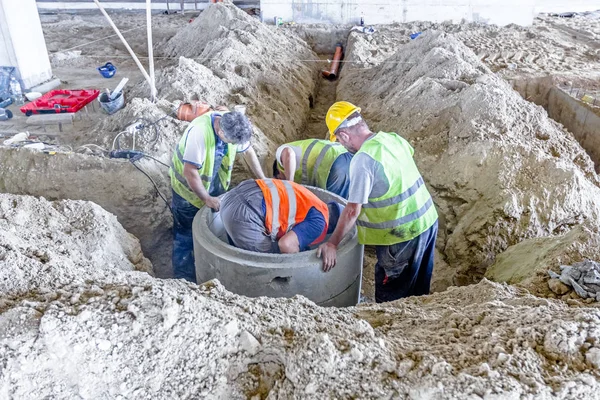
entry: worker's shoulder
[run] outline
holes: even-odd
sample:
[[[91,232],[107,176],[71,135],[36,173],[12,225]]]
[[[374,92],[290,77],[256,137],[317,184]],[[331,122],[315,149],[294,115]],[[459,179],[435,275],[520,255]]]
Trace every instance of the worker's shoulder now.
[[[366,152],[357,152],[352,158],[350,162],[350,169],[375,169],[381,163],[372,156],[372,155]]]

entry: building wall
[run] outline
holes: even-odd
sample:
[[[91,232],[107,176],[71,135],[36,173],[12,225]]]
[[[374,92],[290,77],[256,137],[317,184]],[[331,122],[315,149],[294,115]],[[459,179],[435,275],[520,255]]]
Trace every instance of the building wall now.
[[[556,12],[566,12],[570,11],[579,12],[600,10],[600,1],[596,0],[567,0],[569,1],[561,0],[536,0],[535,9],[536,13],[545,12],[543,13]]]
[[[91,0],[36,0],[39,11],[64,10],[97,10],[96,4]],[[142,10],[146,8],[146,0],[99,0],[105,9]],[[181,10],[182,0],[151,0],[153,10],[167,10],[167,3],[170,10],[175,11]],[[209,4],[209,0],[183,0],[183,6],[185,10],[204,10]],[[232,2],[241,8],[259,8],[259,0],[235,0]]]
[[[14,66],[18,68],[21,78],[26,89],[40,84],[50,80],[52,73],[45,42],[35,0],[0,0],[0,66]]]
[[[600,2],[596,0],[571,0],[567,2],[563,0],[261,0],[261,10],[264,20],[268,22],[273,21],[274,17],[281,17],[283,21],[294,21],[298,23],[314,23],[323,22],[351,24],[357,24],[362,16],[367,24],[375,24],[426,20],[440,22],[450,20],[457,23],[462,20],[484,22],[492,24],[505,25],[512,23],[523,25],[530,25],[536,12],[563,11],[579,11],[600,9]]]

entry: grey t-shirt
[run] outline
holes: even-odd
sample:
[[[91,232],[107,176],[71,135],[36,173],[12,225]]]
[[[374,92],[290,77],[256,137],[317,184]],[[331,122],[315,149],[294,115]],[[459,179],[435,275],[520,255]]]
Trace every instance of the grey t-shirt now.
[[[349,169],[350,181],[348,202],[362,204],[367,204],[369,198],[376,198],[384,195],[389,189],[389,182],[384,172],[382,164],[374,159],[369,155],[365,153],[358,153],[352,158]]]

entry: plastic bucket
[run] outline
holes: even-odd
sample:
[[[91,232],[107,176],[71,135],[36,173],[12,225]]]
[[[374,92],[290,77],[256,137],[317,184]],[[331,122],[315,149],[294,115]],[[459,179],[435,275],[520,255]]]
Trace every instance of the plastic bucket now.
[[[124,106],[124,96],[121,91],[115,99],[111,101],[107,93],[102,93],[98,98],[99,103],[101,108],[108,114],[113,114]]]

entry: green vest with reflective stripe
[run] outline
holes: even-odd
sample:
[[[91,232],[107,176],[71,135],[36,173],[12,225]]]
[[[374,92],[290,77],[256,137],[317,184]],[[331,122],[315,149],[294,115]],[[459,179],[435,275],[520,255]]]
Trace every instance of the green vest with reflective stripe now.
[[[379,132],[371,139],[364,142],[357,154],[365,153],[381,164],[389,183],[389,189],[383,196],[375,198],[369,198],[368,203],[363,205],[357,223],[360,244],[375,245],[390,245],[411,240],[427,230],[437,221],[438,215],[430,195],[413,159],[413,149],[407,141],[394,133]]]
[[[308,139],[306,140],[301,140],[289,143],[288,145],[301,148],[301,156],[300,165],[297,166],[294,177],[294,182],[326,189],[327,180],[332,166],[335,161],[339,156],[347,151],[341,144],[332,142],[327,140]],[[283,167],[280,162],[278,167],[283,171]]]
[[[213,175],[216,146],[215,134],[211,122],[211,115],[216,114],[211,112],[203,115],[194,119],[180,140],[173,154],[171,166],[169,172],[172,187],[174,191],[190,203],[199,208],[203,206],[204,204],[188,185],[183,173],[184,167],[183,156],[189,131],[194,127],[199,127],[204,134],[206,156],[201,168],[198,171],[205,188],[209,190]],[[228,189],[231,179],[232,170],[236,155],[237,145],[233,144],[228,144],[228,149],[227,153],[223,158],[221,165],[218,171],[218,176],[224,189]]]

